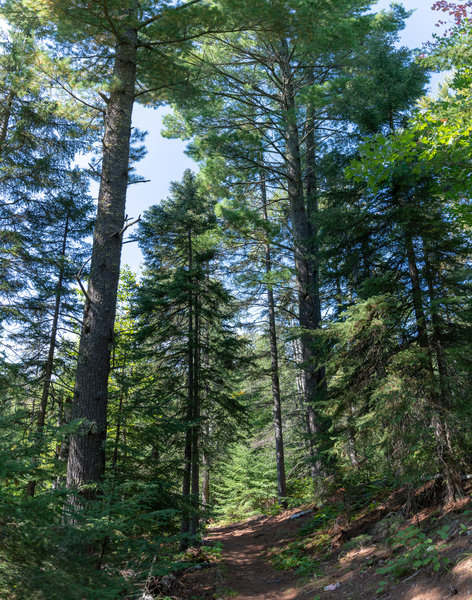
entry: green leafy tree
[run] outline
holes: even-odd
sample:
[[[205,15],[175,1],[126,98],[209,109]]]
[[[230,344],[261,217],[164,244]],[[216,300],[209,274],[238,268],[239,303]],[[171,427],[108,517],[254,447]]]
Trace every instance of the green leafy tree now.
[[[417,467],[423,469],[428,453],[436,454],[433,463],[445,477],[447,501],[461,494],[460,463],[466,456],[466,439],[456,416],[461,413],[463,422],[468,422],[469,416],[457,394],[458,386],[463,386],[462,367],[452,368],[458,339],[465,343],[469,326],[469,304],[466,291],[469,279],[466,266],[470,250],[467,236],[460,226],[460,221],[454,211],[454,203],[448,200],[447,178],[435,173],[429,160],[425,158],[421,145],[414,151],[412,144],[401,150],[398,136],[387,137],[381,137],[367,143],[351,172],[360,181],[365,177],[364,208],[360,211],[364,226],[362,236],[368,231],[369,243],[378,250],[369,256],[369,277],[360,289],[360,307],[371,297],[387,295],[401,300],[403,322],[396,321],[398,341],[386,363],[379,359],[379,371],[365,378],[371,384],[387,382],[381,393],[400,386],[400,397],[407,399],[410,389],[412,405],[417,409],[409,416],[421,415],[422,425],[431,437],[430,448],[422,447],[423,455]],[[416,133],[414,128],[399,135],[402,140],[413,139]],[[353,235],[353,245],[359,247],[363,243]],[[353,418],[357,410],[345,405]],[[462,388],[462,395],[468,395],[467,386]],[[412,428],[408,435],[413,439],[415,434]],[[403,404],[398,410],[406,410]],[[379,393],[371,389],[373,395]]]

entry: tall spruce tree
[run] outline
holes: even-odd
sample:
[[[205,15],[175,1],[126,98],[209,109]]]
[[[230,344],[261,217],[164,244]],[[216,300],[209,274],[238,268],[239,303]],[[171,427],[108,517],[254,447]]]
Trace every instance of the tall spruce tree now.
[[[202,193],[193,174],[186,170],[182,182],[171,184],[171,197],[148,210],[140,226],[139,238],[146,260],[146,270],[140,287],[138,308],[142,326],[141,335],[145,343],[146,352],[152,355],[152,364],[159,365],[161,386],[156,392],[168,398],[177,408],[181,415],[182,428],[185,433],[182,478],[182,493],[184,504],[181,529],[182,547],[186,547],[190,539],[194,539],[198,529],[199,511],[202,422],[211,420],[211,413],[216,410],[231,413],[241,409],[233,385],[235,380],[232,372],[240,361],[244,342],[235,331],[235,308],[221,281],[216,277],[218,241],[215,217],[210,200]]]
[[[455,354],[455,345],[460,338],[465,344],[470,323],[468,315],[469,305],[466,297],[469,278],[466,257],[471,255],[467,237],[460,227],[460,217],[454,214],[454,205],[448,198],[448,179],[431,169],[431,163],[423,158],[421,144],[416,148],[412,143],[417,134],[413,123],[412,128],[395,135],[369,140],[351,169],[357,180],[365,185],[354,217],[363,227],[350,230],[348,247],[355,248],[361,267],[357,270],[355,290],[349,301],[360,304],[348,317],[343,337],[356,320],[366,325],[349,350],[345,347],[346,357],[343,370],[348,377],[354,377],[350,386],[353,391],[364,376],[363,395],[370,403],[373,397],[386,399],[396,377],[401,402],[394,407],[402,417],[404,438],[414,440],[418,427],[422,427],[433,451],[422,445],[421,450],[444,478],[446,501],[461,494],[460,462],[465,456],[464,432],[456,418],[461,413],[464,424],[471,420],[457,393],[463,367],[458,362],[453,370],[449,362]],[[350,414],[350,421],[366,419],[371,410],[365,403],[360,408],[351,400],[351,407],[344,406]],[[377,327],[379,343],[364,346]],[[412,449],[399,443],[400,457]],[[357,369],[350,370],[348,366],[356,355]],[[395,428],[386,427],[392,444]],[[464,386],[460,396],[468,398],[468,386]],[[347,387],[346,380],[342,384],[344,399]],[[405,468],[399,457],[398,470]],[[345,274],[351,267],[344,262]],[[381,336],[385,336],[385,344],[380,344]]]
[[[60,330],[70,326],[70,319],[79,318],[74,289],[76,275],[84,261],[88,246],[84,239],[91,233],[92,201],[87,192],[88,182],[86,175],[71,165],[75,154],[85,149],[91,138],[91,133],[85,130],[80,123],[67,116],[62,103],[51,99],[45,88],[47,80],[37,67],[39,48],[30,32],[13,32],[5,33],[1,45],[0,60],[3,66],[0,85],[4,99],[0,152],[2,157],[0,180],[0,235],[2,242],[0,261],[2,275],[0,319],[4,320],[6,327],[2,340],[13,361],[20,365],[27,381],[22,405],[30,411],[34,423],[32,441],[36,440],[37,465],[44,445],[41,441],[54,379],[55,350],[61,337]],[[33,479],[27,493],[34,494]]]
[[[77,85],[84,91],[84,100],[89,107],[99,105],[98,110],[104,117],[100,186],[88,285],[81,336],[74,402],[74,417],[82,419],[82,431],[72,436],[68,464],[68,481],[71,489],[101,481],[105,466],[104,444],[106,435],[107,390],[120,264],[122,236],[125,226],[126,191],[128,183],[132,109],[136,99],[157,104],[165,99],[166,90],[173,85],[182,85],[188,78],[188,72],[183,65],[185,50],[194,38],[221,25],[218,11],[204,2],[191,2],[174,5],[153,0],[117,0],[97,2],[75,1],[30,2],[25,0],[7,0],[2,13],[13,26],[34,28],[46,39],[55,39],[53,51],[54,67],[51,77],[76,96],[80,94]],[[86,495],[93,495],[93,486],[88,486]]]

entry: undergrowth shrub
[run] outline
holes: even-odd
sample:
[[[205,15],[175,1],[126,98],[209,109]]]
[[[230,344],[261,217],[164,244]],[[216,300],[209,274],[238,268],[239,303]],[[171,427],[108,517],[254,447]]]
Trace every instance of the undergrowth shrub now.
[[[403,530],[396,533],[388,539],[389,545],[398,552],[382,567],[377,569],[377,573],[391,577],[389,578],[399,579],[413,572],[425,567],[428,571],[437,572],[441,569],[447,567],[450,563],[449,558],[442,556],[442,551],[446,549],[447,545],[442,543],[438,544],[433,543],[432,538],[428,537],[423,531],[416,527],[410,526]],[[449,526],[445,526],[436,532],[441,540],[446,540],[449,530]],[[388,580],[380,582],[378,592],[382,592],[388,584]]]
[[[329,505],[329,504],[320,508],[320,510],[316,512],[312,519],[298,530],[298,536],[305,536],[325,527],[332,522],[338,515],[340,511],[340,507],[335,505]]]
[[[320,576],[319,563],[308,554],[308,549],[303,541],[296,541],[289,544],[282,549],[274,548],[271,555],[270,559],[275,568],[281,570],[293,570],[299,575],[304,578]]]
[[[133,485],[134,494],[126,493],[124,488],[115,490],[115,497],[106,496],[111,491],[104,489],[100,500],[88,506],[86,512],[75,514],[73,521],[67,518],[64,508],[67,504],[66,492],[62,490],[41,491],[33,498],[25,498],[22,494],[12,495],[11,490],[0,489],[0,557],[0,598],[12,600],[116,600],[126,596],[135,597],[147,577],[163,575],[171,569],[177,546],[176,509],[153,507],[157,491],[156,486],[148,485],[140,489]]]

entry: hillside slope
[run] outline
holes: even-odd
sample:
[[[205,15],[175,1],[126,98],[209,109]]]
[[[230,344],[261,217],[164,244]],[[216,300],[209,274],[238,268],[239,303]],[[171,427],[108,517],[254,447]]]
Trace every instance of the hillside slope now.
[[[405,496],[402,491],[391,494],[382,501],[371,501],[367,507],[352,514],[338,496],[326,505],[299,516],[307,507],[286,511],[279,515],[263,516],[233,525],[211,529],[200,554],[204,556],[208,545],[212,562],[209,568],[191,570],[178,580],[178,585],[163,595],[153,597],[180,600],[225,600],[231,598],[239,600],[433,600],[472,600],[472,505],[468,496],[445,509],[435,502],[435,491],[432,483],[408,500],[417,508],[405,516]]]

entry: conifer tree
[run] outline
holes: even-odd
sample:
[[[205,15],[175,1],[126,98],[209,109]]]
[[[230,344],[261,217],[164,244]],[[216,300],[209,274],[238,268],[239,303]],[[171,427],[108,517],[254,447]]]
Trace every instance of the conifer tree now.
[[[107,390],[120,264],[122,235],[126,227],[125,218],[126,189],[128,184],[132,109],[136,99],[157,104],[165,99],[166,91],[174,85],[183,86],[189,75],[182,60],[193,39],[208,31],[218,30],[222,25],[218,10],[205,2],[193,1],[174,5],[154,0],[118,0],[94,2],[69,0],[55,0],[46,3],[21,0],[7,0],[3,12],[13,26],[34,26],[43,37],[55,40],[55,72],[68,77],[59,83],[77,96],[81,94],[75,89],[79,81],[88,107],[104,102],[98,109],[104,118],[100,187],[88,287],[86,297],[77,371],[74,405],[74,417],[82,419],[83,426],[80,432],[72,436],[68,465],[68,482],[73,489],[102,480],[105,466],[104,446],[106,435]],[[90,485],[86,495],[94,495]]]
[[[445,499],[449,501],[461,494],[459,458],[465,454],[464,435],[454,416],[462,410],[455,391],[457,383],[461,379],[459,363],[454,371],[447,364],[447,355],[455,356],[454,344],[469,327],[468,302],[463,295],[465,288],[457,284],[456,268],[464,276],[464,259],[470,252],[466,236],[461,231],[446,193],[447,183],[430,170],[431,164],[422,158],[421,144],[414,152],[411,145],[403,148],[403,153],[398,156],[399,138],[379,136],[375,141],[369,140],[366,152],[361,151],[361,160],[355,162],[351,172],[367,183],[362,200],[364,205],[360,212],[363,225],[362,235],[369,235],[369,245],[376,249],[369,256],[370,270],[360,289],[359,306],[372,311],[368,318],[361,312],[357,319],[375,323],[374,315],[380,315],[385,324],[383,331],[390,337],[383,350],[375,343],[378,354],[376,369],[366,358],[367,346],[357,355],[363,364],[357,368],[357,375],[365,374],[371,364],[372,371],[365,380],[373,387],[367,390],[367,398],[383,393],[375,386],[382,385],[386,391],[393,376],[397,377],[405,402],[410,392],[412,410],[403,417],[410,427],[421,427],[427,432],[435,454],[434,463],[445,480]],[[371,410],[353,408],[352,415],[362,419]],[[360,248],[362,243],[354,230],[351,236],[352,246]],[[416,135],[414,129],[402,132],[403,141]],[[459,302],[451,301],[455,308],[446,308],[448,293]],[[465,423],[471,418],[467,410],[462,415]],[[402,338],[402,343],[394,343],[394,335]],[[430,258],[443,256],[444,263]],[[463,387],[462,396],[468,396],[469,390]],[[406,405],[400,405],[395,410],[404,411]],[[414,429],[409,431],[410,439],[414,439]]]
[[[326,393],[322,356],[314,333],[321,328],[320,258],[318,233],[319,161],[335,139],[348,144],[354,140],[353,113],[346,115],[353,86],[360,88],[355,100],[360,105],[366,97],[366,89],[374,90],[378,80],[366,82],[364,74],[368,63],[371,70],[382,70],[374,64],[380,46],[385,55],[394,54],[391,39],[402,25],[406,13],[397,6],[390,14],[364,15],[368,3],[355,3],[317,6],[307,2],[274,14],[279,33],[263,32],[253,35],[235,34],[219,37],[219,50],[202,49],[201,69],[208,73],[211,83],[203,91],[200,105],[180,102],[179,111],[185,122],[175,127],[180,134],[197,137],[193,148],[196,155],[210,151],[228,160],[246,174],[262,169],[266,180],[280,187],[287,195],[286,212],[298,294],[298,332],[301,340],[299,362],[302,389],[306,411],[306,423],[313,483],[317,490],[326,471],[324,445],[329,444],[328,425],[321,409]],[[386,106],[395,110],[408,104],[408,95],[404,87],[391,96],[378,92],[379,112],[385,120]],[[246,152],[255,139],[262,143],[262,153]],[[325,20],[319,20],[319,10],[326,11]],[[425,78],[418,77],[417,92]],[[362,107],[364,118],[369,114],[368,107]],[[413,79],[411,63],[408,76]],[[355,117],[361,119],[359,106]]]
[[[202,419],[209,419],[213,410],[221,410],[230,414],[240,408],[235,391],[231,389],[232,371],[240,360],[243,342],[234,332],[234,306],[228,293],[215,275],[218,238],[216,232],[216,221],[211,203],[199,188],[195,176],[187,170],[181,183],[172,183],[171,196],[164,202],[148,210],[140,226],[140,242],[146,258],[146,270],[139,294],[139,312],[142,323],[141,335],[145,341],[146,352],[152,355],[152,363],[159,365],[161,381],[157,393],[163,394],[174,404],[181,415],[182,428],[185,433],[182,490],[184,505],[181,530],[183,548],[196,536],[198,525]]]
[[[78,122],[66,117],[61,104],[51,99],[44,89],[46,79],[37,68],[39,49],[32,35],[13,31],[7,33],[2,41],[0,60],[3,64],[1,86],[5,101],[3,114],[0,151],[2,158],[0,181],[0,236],[3,241],[0,261],[3,279],[0,294],[2,305],[0,319],[4,319],[6,326],[3,342],[15,362],[21,365],[28,382],[21,404],[30,410],[34,426],[31,441],[36,440],[36,460],[40,460],[47,409],[55,376],[55,351],[61,337],[60,330],[70,326],[70,320],[79,316],[75,295],[72,289],[76,282],[75,276],[85,260],[84,253],[89,249],[84,239],[91,233],[91,198],[87,195],[88,179],[80,170],[71,166],[74,155],[84,149],[90,140],[90,134]],[[27,493],[34,494],[33,479]]]

